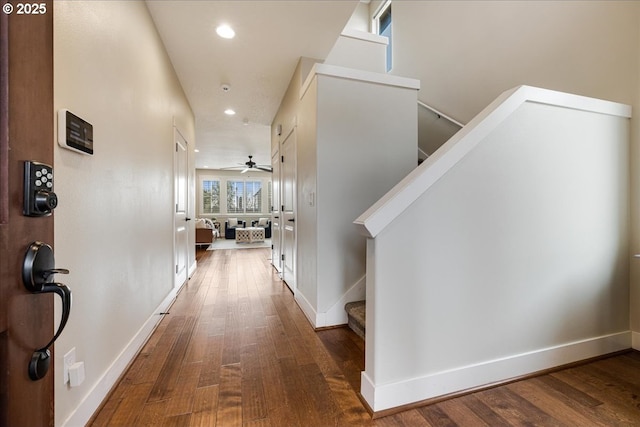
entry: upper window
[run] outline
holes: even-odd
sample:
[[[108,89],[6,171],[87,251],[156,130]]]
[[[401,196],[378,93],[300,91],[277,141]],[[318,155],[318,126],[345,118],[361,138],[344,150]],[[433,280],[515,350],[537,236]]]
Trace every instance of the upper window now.
[[[220,180],[202,180],[202,212],[208,214],[216,214],[220,213]]]
[[[386,54],[386,71],[389,72],[392,68],[392,15],[391,0],[386,1],[375,15],[373,24],[377,34],[384,36],[388,38],[388,42]]]

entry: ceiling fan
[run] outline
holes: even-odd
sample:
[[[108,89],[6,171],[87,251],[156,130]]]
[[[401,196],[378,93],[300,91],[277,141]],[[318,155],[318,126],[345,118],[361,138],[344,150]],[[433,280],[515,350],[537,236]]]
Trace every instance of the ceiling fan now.
[[[272,172],[272,167],[269,165],[259,165],[255,163],[252,159],[253,155],[249,155],[249,161],[243,163],[239,163],[239,166],[234,166],[221,169],[225,170],[229,170],[243,168],[241,173],[245,173],[253,169],[256,170],[264,171],[268,172]]]

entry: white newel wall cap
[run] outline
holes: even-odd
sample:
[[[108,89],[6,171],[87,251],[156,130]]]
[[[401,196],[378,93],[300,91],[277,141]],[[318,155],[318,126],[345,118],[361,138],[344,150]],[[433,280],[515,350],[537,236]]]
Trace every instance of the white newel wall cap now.
[[[388,225],[415,201],[482,140],[525,102],[537,103],[601,114],[630,118],[632,111],[631,106],[604,100],[523,85],[504,92],[449,140],[358,218],[354,222],[364,236],[374,238]]]
[[[359,81],[416,90],[420,90],[420,81],[415,79],[390,75],[386,74],[360,70],[333,65],[316,63],[311,69],[300,91],[300,99],[302,99],[316,75],[324,75],[333,77]]]
[[[345,28],[341,34],[341,36],[370,42],[379,44],[388,45],[389,41],[388,37],[383,36],[371,33],[350,28]]]

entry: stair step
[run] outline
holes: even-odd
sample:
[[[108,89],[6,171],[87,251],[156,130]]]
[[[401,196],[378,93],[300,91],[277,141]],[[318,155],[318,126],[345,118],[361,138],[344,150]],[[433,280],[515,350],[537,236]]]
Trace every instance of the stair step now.
[[[345,307],[348,317],[348,326],[358,335],[364,340],[365,339],[366,301],[357,301],[355,302],[346,303]]]

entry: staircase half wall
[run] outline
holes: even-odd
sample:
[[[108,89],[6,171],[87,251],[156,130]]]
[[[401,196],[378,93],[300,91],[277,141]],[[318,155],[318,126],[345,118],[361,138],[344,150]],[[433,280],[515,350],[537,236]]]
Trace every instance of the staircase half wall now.
[[[629,323],[629,106],[521,85],[503,94],[354,222],[367,238],[367,266],[366,361],[360,392],[375,413],[490,384],[631,347]]]

